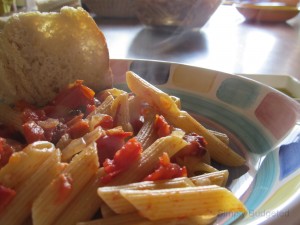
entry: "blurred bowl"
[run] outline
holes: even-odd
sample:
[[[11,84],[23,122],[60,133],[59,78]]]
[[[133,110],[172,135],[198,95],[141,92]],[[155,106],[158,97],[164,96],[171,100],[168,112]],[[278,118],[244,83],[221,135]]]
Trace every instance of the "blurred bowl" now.
[[[116,18],[120,19],[125,18],[136,18],[135,12],[134,3],[135,0],[81,0],[84,7],[91,13],[93,13],[100,17],[111,18]]]
[[[284,22],[298,15],[299,11],[299,7],[295,6],[290,6],[283,3],[277,2],[252,3],[246,3],[248,2],[244,3],[235,4],[236,9],[244,16],[247,21],[264,22],[270,22],[275,23],[280,22]]]
[[[203,27],[223,1],[221,0],[136,0],[135,4],[136,10],[136,14],[138,18],[144,25],[149,26],[156,28],[166,28],[171,29],[176,28],[188,29],[195,28],[199,28]]]

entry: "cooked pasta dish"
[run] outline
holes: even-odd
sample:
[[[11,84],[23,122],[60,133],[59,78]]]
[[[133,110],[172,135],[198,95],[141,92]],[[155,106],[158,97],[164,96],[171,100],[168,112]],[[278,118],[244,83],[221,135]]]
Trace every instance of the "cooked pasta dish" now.
[[[232,192],[225,188],[228,176],[228,170],[218,170],[211,165],[211,159],[226,166],[239,166],[245,164],[245,159],[233,151],[228,144],[229,140],[226,134],[207,129],[189,114],[181,109],[179,97],[171,96],[144,80],[135,73],[128,71],[126,77],[129,92],[115,88],[107,89],[98,93],[84,85],[84,81],[78,80],[61,91],[53,100],[43,107],[38,107],[22,101],[16,102],[14,106],[0,104],[0,224],[17,225],[28,224],[41,225],[54,224],[101,225],[124,224],[212,224],[219,214],[226,212],[247,212],[246,208],[240,200],[236,198]]]

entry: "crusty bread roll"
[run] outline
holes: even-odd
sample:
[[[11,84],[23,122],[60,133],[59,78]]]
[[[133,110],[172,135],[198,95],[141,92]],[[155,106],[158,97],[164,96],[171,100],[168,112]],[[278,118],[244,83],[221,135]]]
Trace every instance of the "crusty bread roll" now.
[[[5,24],[0,33],[0,101],[10,104],[14,103],[18,100],[23,99],[31,103],[42,105],[46,103],[54,97],[62,88],[78,79],[84,80],[84,84],[97,91],[113,86],[111,72],[109,65],[109,55],[105,37],[89,14],[81,8],[63,7],[59,13],[46,13],[34,12],[20,13],[12,16]]]

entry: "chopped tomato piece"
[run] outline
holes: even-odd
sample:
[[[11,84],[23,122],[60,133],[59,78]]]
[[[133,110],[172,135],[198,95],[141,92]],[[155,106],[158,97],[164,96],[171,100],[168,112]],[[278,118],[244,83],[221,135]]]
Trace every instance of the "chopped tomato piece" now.
[[[186,156],[201,156],[205,155],[206,151],[206,148],[205,148],[207,144],[206,140],[201,136],[195,133],[189,133],[191,134],[187,134],[182,138],[188,142],[188,145],[187,145],[175,155],[175,158],[178,157],[182,158]]]
[[[103,115],[103,118],[102,116],[101,121],[94,127],[100,126],[104,129],[109,129],[113,128],[113,123],[114,125],[113,118],[111,116],[107,115]]]
[[[44,131],[44,133],[46,140],[55,144],[59,141],[62,136],[68,132],[69,128],[64,124],[60,122],[55,126],[51,127],[52,126],[46,127],[42,127]]]
[[[0,136],[0,169],[8,163],[10,157],[14,152],[21,151],[23,148],[22,144],[21,144],[15,140],[2,138]]]
[[[87,121],[82,119],[78,121],[74,124],[69,127],[69,131],[68,132],[70,135],[72,139],[74,139],[79,138],[83,136],[90,131],[89,125]]]
[[[134,138],[131,138],[131,139],[127,141],[125,145],[119,150],[117,151],[112,160],[110,159],[106,159],[103,165],[104,169],[107,174],[106,176],[102,177],[102,182],[105,183],[109,182],[111,179],[121,172],[127,169],[133,163],[139,158],[142,151],[142,147],[140,143]]]
[[[58,194],[55,202],[58,203],[63,203],[68,197],[71,193],[72,189],[72,186],[73,180],[69,174],[61,174],[58,178],[57,183],[56,183],[58,186]]]
[[[45,140],[46,140],[44,133],[44,130],[37,124],[33,121],[29,121],[22,125],[23,129],[25,138],[28,143],[32,143],[36,141]]]
[[[67,88],[61,91],[52,102],[53,105],[62,105],[67,107],[71,109],[75,109],[81,106],[85,106],[88,104],[94,104],[94,98],[95,92],[82,84],[84,82],[81,80],[77,80]]]
[[[155,170],[152,174],[149,175],[143,180],[148,181],[154,181],[159,180],[170,179],[180,177],[186,177],[187,175],[187,171],[185,167],[182,167],[182,169],[179,165],[170,162],[170,159],[167,153],[163,153],[163,154],[159,159],[160,163],[159,168]]]
[[[70,127],[83,119],[83,114],[81,113],[75,116],[65,124],[69,127]]]
[[[1,211],[5,209],[5,208],[13,199],[16,194],[16,193],[13,189],[9,188],[6,187],[0,184],[0,214],[1,212]]]
[[[155,123],[154,126],[156,130],[158,137],[164,137],[170,134],[171,132],[171,126],[170,126],[162,115],[156,115]]]
[[[55,106],[53,105],[48,105],[43,108],[43,109],[45,112],[47,116],[47,117],[60,119],[61,118],[65,118],[68,114],[70,110],[70,109],[64,106],[60,105]]]
[[[6,165],[10,157],[13,153],[14,152],[13,149],[6,144],[6,140],[2,138],[0,138],[0,168],[1,168],[5,165]]]
[[[105,135],[100,137],[96,142],[97,144],[98,153],[99,161],[100,164],[103,164],[106,159],[113,159],[113,158],[115,154],[125,143],[125,139],[128,137],[132,136],[132,132],[126,132],[120,127],[118,127],[113,129],[107,130]]]
[[[44,109],[48,117],[55,118],[63,118],[67,121],[74,116],[73,113],[77,111],[81,113],[87,113],[92,111],[95,104],[94,95],[95,95],[94,91],[87,87],[83,85],[81,80],[77,80],[77,81],[70,85],[59,93],[50,104],[47,105]]]
[[[33,121],[44,120],[48,118],[46,116],[44,110],[38,109],[40,110],[34,110],[29,108],[25,108],[22,112],[22,121],[24,122]]]
[[[85,117],[87,116],[96,109],[96,106],[91,104],[89,104],[86,106]],[[95,100],[94,101],[95,103]]]

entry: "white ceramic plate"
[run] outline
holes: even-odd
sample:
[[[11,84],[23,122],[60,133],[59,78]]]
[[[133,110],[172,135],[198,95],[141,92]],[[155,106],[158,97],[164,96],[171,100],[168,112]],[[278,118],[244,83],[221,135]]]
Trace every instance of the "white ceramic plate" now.
[[[226,214],[219,217],[216,224],[277,224],[299,225],[300,215],[297,209],[300,205],[300,104],[293,99],[273,88],[243,76],[233,75],[211,70],[183,65],[164,62],[136,60],[112,60],[111,65],[114,75],[115,87],[126,88],[124,75],[127,70],[131,70],[170,94],[180,97],[183,109],[188,111],[204,124],[210,128],[224,132],[230,137],[230,144],[232,148],[244,156],[248,162],[245,166],[237,168],[229,168],[230,176],[228,187],[234,194],[244,202],[250,213],[245,218],[240,214]],[[219,165],[214,165],[220,168],[225,168]]]

